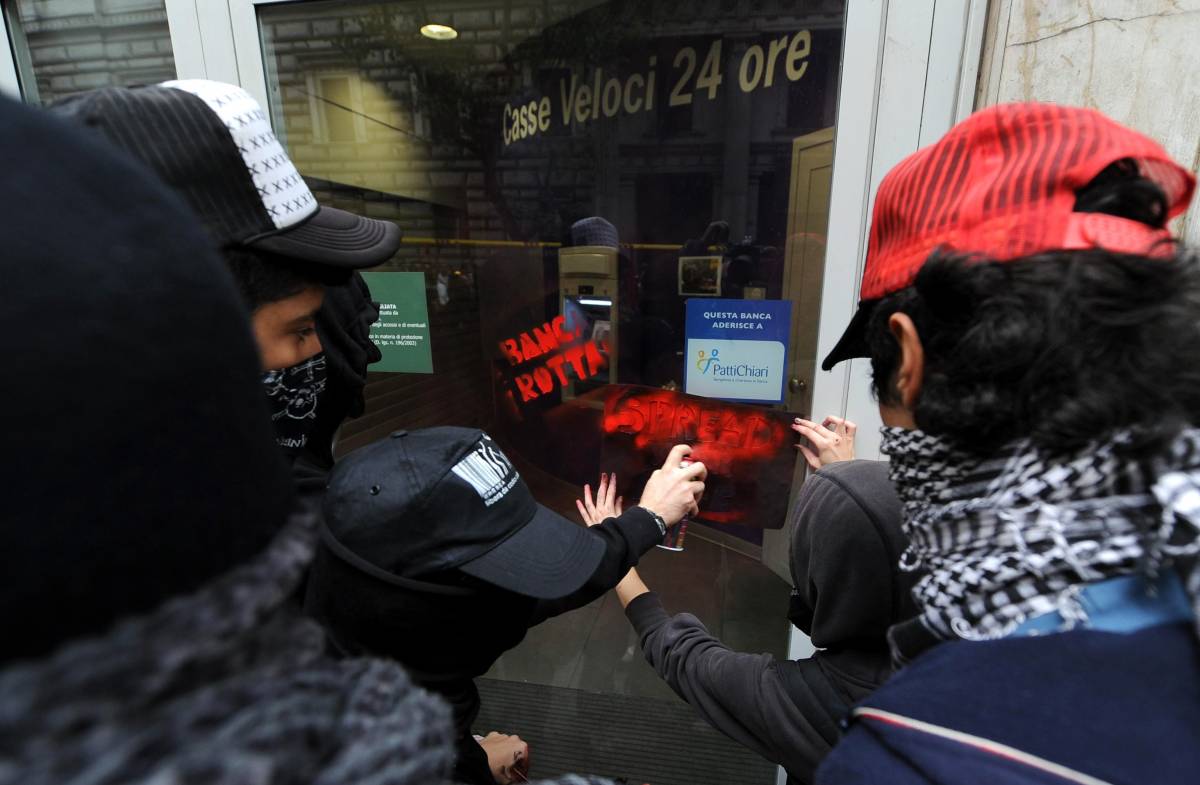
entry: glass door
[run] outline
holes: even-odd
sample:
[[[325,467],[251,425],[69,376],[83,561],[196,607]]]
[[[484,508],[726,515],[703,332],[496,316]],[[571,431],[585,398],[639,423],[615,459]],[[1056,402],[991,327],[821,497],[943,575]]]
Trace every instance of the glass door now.
[[[779,359],[780,393],[730,411],[784,410],[807,401],[787,380],[812,376],[845,9],[842,2],[809,3],[768,14],[745,5],[713,15],[711,2],[471,2],[434,4],[388,1],[267,3],[254,9],[275,130],[321,202],[397,222],[406,234],[400,253],[371,277],[416,272],[425,297],[431,357],[429,371],[373,374],[366,415],[344,426],[340,450],[351,450],[395,430],[445,424],[479,426],[500,441],[542,503],[573,519],[581,486],[616,468],[604,420],[618,390],[656,404],[688,391],[689,309],[772,313],[779,302],[792,302],[782,341],[801,353]],[[647,666],[614,596],[534,628],[522,645],[504,655],[481,682],[485,705],[476,731],[509,730],[532,742],[538,777],[574,770],[659,782],[773,782],[774,767],[702,725]],[[729,518],[691,523],[681,552],[655,551],[644,560],[643,577],[672,610],[693,612],[734,649],[787,655],[787,583],[763,564],[763,532],[783,525],[784,504],[761,513],[755,489],[736,488]],[[660,745],[640,722],[661,722],[664,712],[682,724]],[[785,500],[796,457],[788,439],[782,493]],[[620,477],[632,497],[645,478]],[[823,193],[813,171],[825,171]]]

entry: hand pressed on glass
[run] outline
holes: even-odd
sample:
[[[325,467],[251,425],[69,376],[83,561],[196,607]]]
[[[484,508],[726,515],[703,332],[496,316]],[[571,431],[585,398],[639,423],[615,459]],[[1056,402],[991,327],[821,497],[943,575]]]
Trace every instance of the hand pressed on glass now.
[[[616,496],[617,478],[615,473],[610,476],[603,472],[597,488],[595,500],[593,503],[590,485],[584,484],[584,499],[576,501],[577,507],[583,521],[589,526],[595,525],[608,518],[620,516],[623,511],[623,497]]]
[[[854,459],[854,441],[857,428],[856,424],[844,418],[829,415],[821,424],[798,417],[793,421],[792,429],[807,439],[810,446],[799,444],[795,445],[804,455],[807,462],[814,471],[820,469],[827,464]]]

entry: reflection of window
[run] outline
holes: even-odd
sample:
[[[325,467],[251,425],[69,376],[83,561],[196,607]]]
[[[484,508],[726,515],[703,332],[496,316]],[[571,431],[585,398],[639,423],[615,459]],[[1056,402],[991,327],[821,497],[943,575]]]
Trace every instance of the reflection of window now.
[[[176,78],[176,70],[167,21],[164,0],[124,0],[118,3],[102,0],[59,0],[52,2],[15,1],[0,4],[8,24],[24,97],[28,102],[45,104],[73,94],[100,87],[151,84]]]
[[[311,76],[309,93],[314,117],[314,127],[317,141],[338,143],[365,141],[365,128],[363,122],[363,105],[361,85],[356,75],[331,74]]]
[[[431,124],[428,116],[421,104],[418,74],[414,71],[408,74],[408,91],[407,102],[412,116],[412,131],[415,136],[422,138],[429,138],[431,134]]]

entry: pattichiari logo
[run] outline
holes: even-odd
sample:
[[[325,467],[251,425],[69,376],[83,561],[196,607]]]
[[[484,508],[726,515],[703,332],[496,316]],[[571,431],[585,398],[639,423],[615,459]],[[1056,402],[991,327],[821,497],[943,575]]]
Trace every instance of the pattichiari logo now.
[[[711,375],[716,381],[728,382],[751,379],[765,381],[770,375],[770,368],[766,366],[761,366],[733,360],[732,364],[722,359],[717,348],[713,348],[708,354],[703,350],[698,350],[696,366],[701,375]]]

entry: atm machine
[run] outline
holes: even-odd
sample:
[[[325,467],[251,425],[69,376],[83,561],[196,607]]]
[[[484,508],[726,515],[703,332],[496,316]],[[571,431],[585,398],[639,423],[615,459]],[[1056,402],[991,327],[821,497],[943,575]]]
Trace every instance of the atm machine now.
[[[590,339],[599,342],[600,349],[608,361],[607,369],[585,381],[574,380],[563,390],[563,399],[568,399],[618,380],[618,355],[619,321],[618,285],[619,257],[617,248],[606,246],[568,246],[558,250],[559,272],[560,311],[567,319],[568,327],[582,319],[591,332]]]

